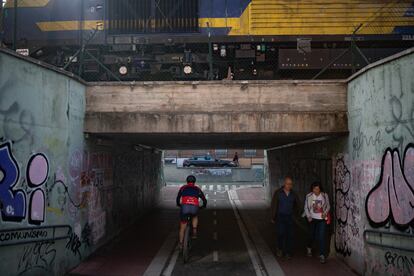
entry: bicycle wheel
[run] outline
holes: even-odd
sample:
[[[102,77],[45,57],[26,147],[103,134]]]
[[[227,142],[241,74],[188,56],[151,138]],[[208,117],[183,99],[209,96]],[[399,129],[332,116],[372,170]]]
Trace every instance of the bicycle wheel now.
[[[190,223],[187,223],[187,224],[184,235],[183,246],[183,259],[185,264],[187,262],[189,258],[189,254],[191,243],[190,231],[191,229]]]

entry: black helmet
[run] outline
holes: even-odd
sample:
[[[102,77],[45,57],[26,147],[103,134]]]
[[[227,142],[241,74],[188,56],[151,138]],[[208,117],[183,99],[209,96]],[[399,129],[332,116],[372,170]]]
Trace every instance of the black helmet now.
[[[188,184],[189,183],[195,183],[196,181],[196,177],[192,175],[189,175],[186,180]]]

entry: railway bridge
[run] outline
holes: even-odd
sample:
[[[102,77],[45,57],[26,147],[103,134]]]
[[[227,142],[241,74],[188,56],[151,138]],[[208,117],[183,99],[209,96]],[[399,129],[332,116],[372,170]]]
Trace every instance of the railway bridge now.
[[[335,81],[248,81],[180,82],[119,83],[90,83],[86,88],[86,107],[85,132],[108,138],[124,139],[151,146],[165,149],[188,148],[208,148],[212,145],[224,148],[238,148],[242,147],[269,148],[295,142],[327,136],[336,136],[348,133],[347,118],[346,82],[337,80]]]
[[[303,275],[413,275],[414,168],[414,49],[410,49],[370,65],[346,80],[312,81],[268,81],[89,83],[65,71],[0,48],[0,275]],[[302,209],[311,183],[318,180],[329,197],[332,222],[326,228],[326,264],[318,263],[320,244],[313,244],[313,257],[306,256],[308,225],[302,217],[297,216],[291,232],[294,242],[292,256],[279,257],[274,224],[270,223],[269,206],[272,193],[282,186],[286,175],[290,175]],[[184,172],[194,174],[208,201],[207,209],[200,211],[199,235],[191,250],[189,262],[184,263],[177,246],[179,215],[175,200],[180,185],[169,181],[166,171],[178,174]],[[163,151],[167,149],[202,149],[206,148],[230,148],[263,149],[266,153],[262,165],[243,168],[194,168],[184,169],[164,164]]]

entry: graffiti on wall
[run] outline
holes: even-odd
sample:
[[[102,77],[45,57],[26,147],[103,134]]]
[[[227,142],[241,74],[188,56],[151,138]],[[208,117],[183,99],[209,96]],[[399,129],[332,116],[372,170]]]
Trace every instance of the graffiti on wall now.
[[[24,140],[28,141],[33,145],[33,134],[30,126],[33,126],[35,123],[34,116],[29,110],[21,108],[18,102],[13,102],[5,107],[0,105],[0,114],[2,118],[1,123],[3,134],[5,136],[12,140],[14,143],[18,143]],[[0,87],[0,91],[6,91],[9,85],[13,85],[8,81],[1,86]]]
[[[18,275],[31,275],[36,274],[41,275],[45,272],[52,273],[57,252],[54,247],[53,249],[54,241],[41,241],[43,242],[38,242],[24,246],[22,252],[18,258],[18,262],[17,271]]]
[[[371,185],[375,180],[380,170],[380,163],[375,160],[354,160],[348,161],[348,155],[338,155],[334,160],[334,173],[335,201],[335,209],[336,213],[335,220],[335,249],[344,256],[350,256],[353,251],[358,252],[363,251],[364,245],[362,237],[363,223],[363,213],[364,195],[367,194]]]
[[[39,224],[44,222],[45,216],[45,194],[41,186],[47,181],[49,174],[49,163],[47,157],[41,153],[37,153],[32,156],[29,161],[27,167],[26,172],[27,176],[26,177],[29,187],[35,189],[31,192],[29,204],[29,216],[28,216],[30,224]]]
[[[412,104],[410,110],[404,110],[403,105],[403,95],[401,91],[401,95],[397,96],[392,96],[389,101],[391,109],[391,126],[385,128],[386,133],[391,134],[394,141],[401,152],[403,151],[403,146],[408,142],[405,138],[414,139],[414,101]]]
[[[17,185],[20,178],[20,172],[18,164],[12,153],[11,147],[11,143],[7,142],[7,143],[0,145],[0,170],[1,174],[0,185],[0,196],[1,212],[3,221],[22,221],[26,216],[26,195],[24,190],[13,188]]]
[[[402,159],[398,149],[387,148],[383,156],[381,164],[381,174],[378,182],[367,195],[366,204],[366,213],[371,225],[375,227],[380,227],[385,225],[391,223],[400,228],[407,228],[414,220],[414,144],[410,144],[406,147]]]
[[[69,177],[65,177],[63,170],[60,166],[54,174],[53,179],[47,188],[48,195],[47,200],[48,210],[58,215],[67,214],[75,224],[79,222],[81,214],[86,212],[89,224],[87,226],[89,235],[88,240],[89,245],[95,243],[105,235],[107,212],[112,212],[113,190],[113,164],[112,155],[107,152],[91,152],[80,150],[75,150],[69,159],[68,167]]]
[[[88,209],[88,214],[89,227],[91,236],[90,241],[95,244],[105,235],[107,212],[112,212],[113,184],[113,161],[112,154],[107,152],[90,152],[77,150],[72,153],[69,163],[69,172],[71,185],[78,188],[76,192],[78,196],[77,200],[78,204],[71,204],[72,212],[78,212],[78,209]]]
[[[365,134],[362,128],[362,118],[360,118],[360,120],[359,124],[357,128],[355,137],[352,138],[353,156],[354,158],[359,156],[361,152],[364,148],[373,147],[375,147],[381,144],[381,130],[376,130],[378,131],[374,135],[370,136]]]
[[[18,163],[13,155],[11,141],[0,145],[0,198],[1,212],[3,221],[22,221],[27,217],[30,224],[41,224],[45,218],[45,195],[43,187],[48,178],[49,172],[49,163],[47,157],[41,153],[37,153],[31,156],[26,167],[26,178],[23,180],[27,182],[29,188],[26,191],[15,187],[20,181],[21,175]],[[27,209],[27,197],[29,197],[29,203]]]
[[[345,162],[344,156],[338,156],[335,161],[334,174],[335,195],[336,209],[336,224],[335,245],[336,251],[340,253],[345,256],[351,255],[351,250],[349,244],[350,234],[348,230],[348,219],[350,215],[350,202],[349,193],[351,186],[351,173],[348,167]]]
[[[80,239],[78,235],[76,233],[72,232],[69,237],[66,244],[66,249],[70,250],[74,255],[79,257],[81,260],[81,253],[80,249],[82,244]]]
[[[61,215],[65,208],[67,204],[70,204],[76,208],[81,208],[82,202],[78,203],[75,199],[72,198],[69,188],[68,184],[66,182],[66,178],[59,176],[55,173],[53,177],[53,180],[51,184],[47,186],[47,202],[48,210],[56,213]]]
[[[403,255],[398,253],[387,251],[384,255],[384,261],[385,271],[393,275],[414,275],[414,257],[410,256]]]
[[[33,243],[43,241],[53,241],[62,239],[66,239],[71,231],[71,225],[53,225],[54,226],[29,227],[25,228],[0,230],[0,247],[3,246],[19,244]]]

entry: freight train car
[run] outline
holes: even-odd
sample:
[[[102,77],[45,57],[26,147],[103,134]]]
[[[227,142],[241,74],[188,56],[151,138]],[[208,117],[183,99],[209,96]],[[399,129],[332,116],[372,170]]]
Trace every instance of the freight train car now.
[[[85,79],[94,80],[221,79],[227,78],[252,79],[309,78],[326,68],[322,77],[329,78],[346,77],[353,71],[369,63],[414,45],[414,0],[353,0],[349,1],[337,0],[326,1],[316,0],[157,0],[7,0],[3,10],[3,43],[22,53],[81,74]]]

